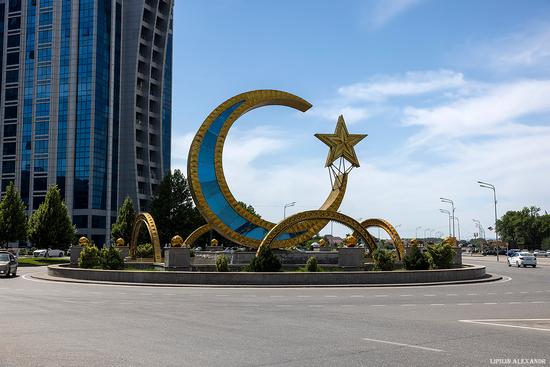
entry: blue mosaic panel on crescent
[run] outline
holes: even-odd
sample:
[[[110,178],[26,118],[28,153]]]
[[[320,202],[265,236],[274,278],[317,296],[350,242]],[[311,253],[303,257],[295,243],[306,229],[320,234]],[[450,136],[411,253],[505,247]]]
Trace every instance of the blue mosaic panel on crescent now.
[[[214,166],[216,141],[222,128],[231,114],[240,106],[245,102],[240,101],[223,111],[213,122],[205,135],[198,154],[198,177],[200,186],[204,197],[208,205],[214,214],[226,225],[232,230],[244,236],[254,240],[262,240],[269,231],[265,228],[255,225],[237,213],[224,196],[219,185]],[[295,237],[303,233],[284,233],[277,237],[277,240],[283,240]]]

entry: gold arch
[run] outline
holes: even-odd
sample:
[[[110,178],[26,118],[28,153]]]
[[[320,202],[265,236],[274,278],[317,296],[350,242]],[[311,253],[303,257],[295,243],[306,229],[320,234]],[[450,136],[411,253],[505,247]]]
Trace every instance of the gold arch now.
[[[376,249],[376,244],[366,229],[356,220],[344,214],[335,211],[319,210],[313,210],[309,211],[306,211],[295,214],[285,219],[272,228],[264,238],[258,248],[257,255],[262,247],[269,246],[281,234],[289,228],[298,224],[299,223],[309,221],[322,221],[327,222],[332,220],[347,226],[354,230],[358,236],[364,239],[371,252]]]
[[[392,225],[387,221],[383,219],[376,218],[372,218],[361,222],[361,226],[366,229],[373,227],[378,227],[384,230],[389,235],[393,242],[397,252],[399,260],[402,260],[405,254],[404,246],[403,242],[398,233]],[[371,235],[370,237],[365,240],[371,241],[376,249],[376,244]]]
[[[197,240],[199,238],[203,235],[209,232],[212,228],[209,224],[206,224],[202,226],[193,231],[184,241],[184,246],[191,247],[192,247]]]
[[[160,242],[157,228],[155,222],[153,218],[150,214],[146,212],[142,212],[137,215],[134,222],[132,233],[130,246],[129,251],[130,257],[135,260],[136,256],[137,241],[139,236],[139,232],[142,225],[145,224],[147,228],[148,232],[150,236],[154,251],[154,262],[158,263],[162,262],[162,258]]]
[[[303,112],[307,111],[312,105],[303,99],[287,92],[272,90],[256,90],[237,95],[220,104],[205,120],[196,134],[189,150],[188,163],[188,177],[191,194],[198,209],[209,225],[220,234],[230,240],[248,247],[256,248],[260,246],[261,241],[247,237],[233,230],[216,215],[208,204],[204,195],[198,175],[199,163],[199,153],[205,137],[212,126],[222,114],[232,107],[240,103],[225,121],[217,137],[214,149],[214,160],[215,180],[228,203],[239,215],[254,225],[269,230],[276,224],[262,219],[249,212],[239,204],[231,192],[225,178],[222,162],[224,143],[230,128],[240,116],[253,109],[269,105],[277,105],[290,107]],[[321,230],[329,222],[321,220],[317,220],[309,223],[302,222],[286,229],[295,232],[305,232],[293,238],[274,242],[273,248],[291,247],[310,238]],[[347,187],[347,173],[337,177],[334,181],[331,192],[320,209],[337,211],[342,201]]]

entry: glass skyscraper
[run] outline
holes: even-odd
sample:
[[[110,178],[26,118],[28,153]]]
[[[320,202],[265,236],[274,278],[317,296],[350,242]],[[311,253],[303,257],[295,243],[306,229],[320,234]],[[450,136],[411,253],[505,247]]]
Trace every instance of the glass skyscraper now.
[[[0,0],[0,95],[1,189],[3,194],[9,182],[14,181],[30,212],[38,208],[49,186],[55,184],[59,186],[79,234],[87,236],[100,246],[108,240],[111,224],[115,221],[118,208],[126,196],[131,196],[138,210],[146,210],[151,196],[163,175],[170,169],[172,49],[172,22],[173,0]]]

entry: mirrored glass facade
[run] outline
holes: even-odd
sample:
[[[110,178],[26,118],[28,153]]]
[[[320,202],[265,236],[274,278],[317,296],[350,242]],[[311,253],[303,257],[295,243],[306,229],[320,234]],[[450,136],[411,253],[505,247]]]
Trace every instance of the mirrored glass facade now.
[[[129,195],[134,201],[137,210],[146,210],[153,191],[170,167],[172,48],[172,22],[173,0],[0,0],[0,154],[1,189],[3,194],[9,182],[15,182],[29,211],[35,210],[42,202],[49,186],[58,184],[79,233],[87,236],[100,245],[109,240],[111,225],[124,198]]]

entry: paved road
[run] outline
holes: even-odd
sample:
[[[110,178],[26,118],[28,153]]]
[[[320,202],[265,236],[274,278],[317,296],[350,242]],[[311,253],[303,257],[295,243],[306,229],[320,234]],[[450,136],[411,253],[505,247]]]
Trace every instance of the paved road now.
[[[488,271],[506,276],[504,281],[468,285],[380,288],[248,289],[209,288],[167,288],[73,284],[31,280],[30,273],[45,272],[43,268],[21,268],[18,278],[0,279],[1,338],[0,345],[0,366],[322,366],[485,366],[497,364],[540,362],[550,365],[550,259],[542,259],[538,268],[510,268],[503,263],[497,264],[494,257],[467,258],[466,262],[488,265]],[[488,319],[507,319],[503,321],[474,321]],[[516,321],[508,319],[538,319]]]

